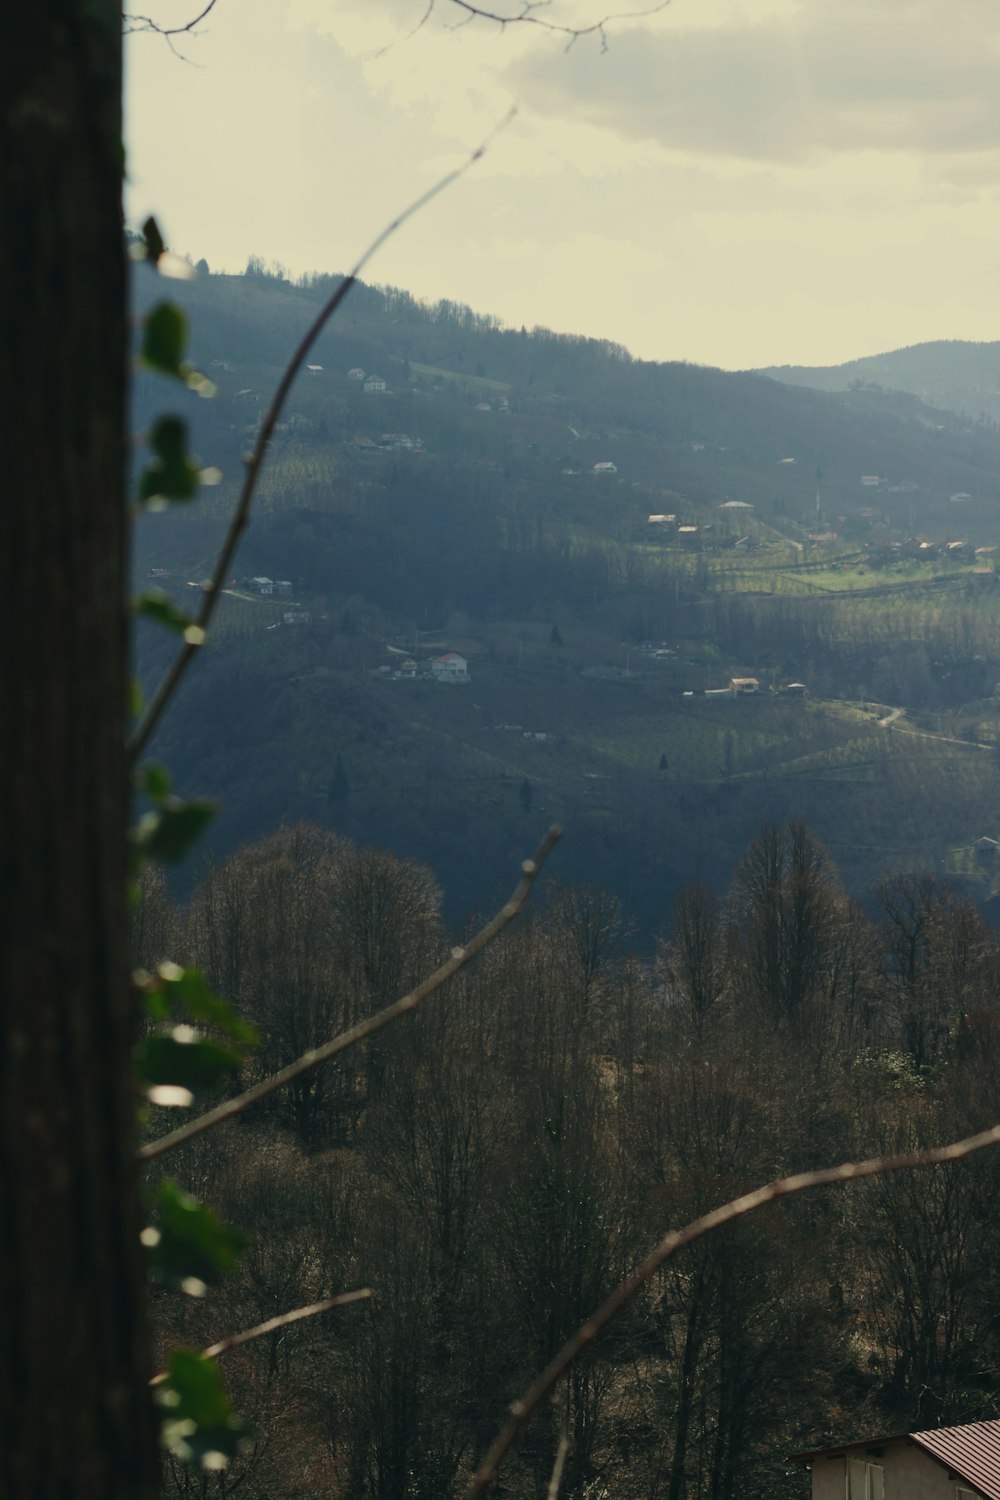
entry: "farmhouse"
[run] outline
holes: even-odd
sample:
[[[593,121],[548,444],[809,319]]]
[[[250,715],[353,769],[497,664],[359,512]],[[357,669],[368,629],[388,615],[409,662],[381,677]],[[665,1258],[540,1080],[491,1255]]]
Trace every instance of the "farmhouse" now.
[[[760,687],[759,680],[753,677],[733,677],[730,681],[730,690],[734,696],[739,696],[759,693]]]
[[[432,677],[437,681],[466,683],[469,679],[467,659],[455,652],[447,652],[442,655],[432,659],[430,666]]]
[[[378,375],[372,374],[364,381],[363,389],[366,394],[376,394],[385,393],[387,388],[385,380]]]
[[[992,1420],[959,1426],[897,1434],[792,1455],[792,1460],[812,1472],[812,1500],[1000,1500],[1000,1421]]]

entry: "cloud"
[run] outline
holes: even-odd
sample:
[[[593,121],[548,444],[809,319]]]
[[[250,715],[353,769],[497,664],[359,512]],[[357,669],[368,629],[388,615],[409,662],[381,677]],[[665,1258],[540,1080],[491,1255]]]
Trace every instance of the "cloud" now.
[[[795,10],[710,28],[685,24],[695,9],[674,5],[670,25],[631,29],[616,36],[608,54],[580,48],[558,58],[538,53],[517,59],[507,74],[528,105],[546,114],[571,114],[628,138],[654,142],[673,151],[795,164],[811,163],[824,154],[866,151],[962,155],[1000,148],[1000,91],[996,83],[1000,56],[1000,5],[986,0],[808,0],[800,0]]]

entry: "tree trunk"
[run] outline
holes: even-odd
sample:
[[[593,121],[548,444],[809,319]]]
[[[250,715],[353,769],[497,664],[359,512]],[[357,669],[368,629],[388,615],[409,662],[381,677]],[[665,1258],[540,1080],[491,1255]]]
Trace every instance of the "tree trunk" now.
[[[121,231],[121,19],[111,0],[48,0],[19,7],[0,48],[0,280],[5,298],[5,349],[0,374],[5,493],[0,507],[0,564],[6,621],[0,646],[4,691],[0,752],[0,932],[4,993],[0,1058],[0,1489],[6,1500],[147,1500],[157,1489],[148,1378],[134,1155],[135,1098],[129,1069],[134,1025],[128,980],[125,862],[129,783],[122,748],[126,681],[125,437],[126,284]]]

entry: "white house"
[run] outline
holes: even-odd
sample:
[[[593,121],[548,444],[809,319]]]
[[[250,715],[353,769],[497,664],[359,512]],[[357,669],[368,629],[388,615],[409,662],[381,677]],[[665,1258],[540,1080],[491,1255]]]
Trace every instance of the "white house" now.
[[[361,367],[354,367],[348,371],[348,378],[359,381],[364,381],[366,373]]]
[[[387,388],[386,381],[378,375],[372,374],[365,379],[363,389],[366,394],[376,394],[385,393]]]
[[[450,651],[432,659],[430,669],[433,677],[436,681],[465,683],[469,681],[468,664],[467,659],[455,652]]]
[[[792,1460],[811,1472],[812,1500],[1000,1500],[1000,1421],[990,1420],[961,1426],[896,1434],[792,1455]]]
[[[618,472],[616,463],[608,461],[596,463],[593,467],[593,473],[598,476],[603,475],[612,475]]]
[[[264,596],[271,596],[275,591],[275,586],[274,581],[265,576],[259,576],[250,579],[250,587],[258,594]]]

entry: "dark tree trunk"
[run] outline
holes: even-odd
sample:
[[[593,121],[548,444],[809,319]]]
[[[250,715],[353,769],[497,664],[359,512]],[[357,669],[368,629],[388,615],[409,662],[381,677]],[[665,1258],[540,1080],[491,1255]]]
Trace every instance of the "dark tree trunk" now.
[[[0,937],[3,971],[0,1023],[0,1493],[8,1500],[146,1500],[158,1487],[149,1403],[133,1135],[135,1102],[128,1068],[134,1025],[128,985],[125,879],[127,776],[122,747],[126,671],[124,457],[126,302],[121,226],[121,19],[111,0],[49,0],[16,8],[0,46],[0,283],[4,298],[4,349],[0,366],[3,484],[0,512],[3,696],[0,735]]]

